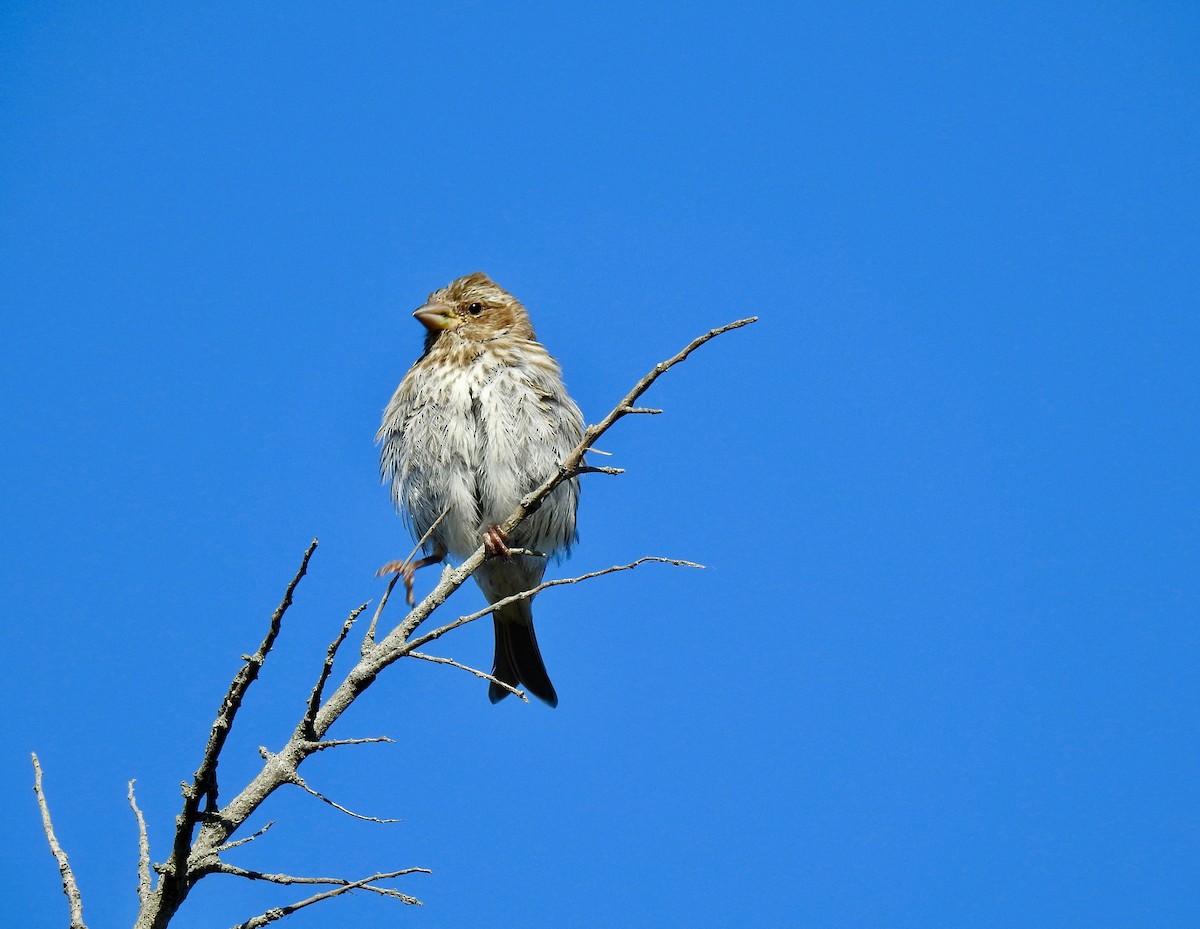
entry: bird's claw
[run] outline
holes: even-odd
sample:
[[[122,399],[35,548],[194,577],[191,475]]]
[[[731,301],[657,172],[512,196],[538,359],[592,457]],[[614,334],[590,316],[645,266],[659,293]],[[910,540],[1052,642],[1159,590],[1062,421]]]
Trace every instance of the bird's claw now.
[[[388,562],[377,571],[376,577],[392,575],[399,575],[403,581],[406,593],[406,601],[409,606],[415,605],[414,588],[414,578],[417,567],[414,563],[407,559]]]
[[[508,534],[498,525],[492,525],[487,528],[483,535],[483,543],[486,555],[490,558],[501,557],[507,560],[511,560],[511,554],[508,547]]]

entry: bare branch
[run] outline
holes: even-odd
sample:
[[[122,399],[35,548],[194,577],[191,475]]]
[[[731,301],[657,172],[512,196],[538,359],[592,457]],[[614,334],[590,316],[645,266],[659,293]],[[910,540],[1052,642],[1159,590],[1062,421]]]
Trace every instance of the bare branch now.
[[[359,889],[371,890],[399,900],[408,905],[422,905],[418,899],[391,889],[372,886],[377,882],[412,873],[431,873],[425,868],[410,868],[397,871],[376,874],[358,881],[349,882],[338,879],[315,879],[291,878],[286,875],[268,875],[249,872],[238,875],[254,879],[261,879],[283,884],[324,883],[341,885],[330,890],[286,906],[272,909],[240,924],[233,929],[259,929],[310,905],[331,899],[352,890]],[[219,873],[235,873],[242,869],[226,870],[222,868]]]
[[[318,544],[315,538],[304,553],[300,567],[285,591],[284,597],[272,616],[268,631],[255,654],[246,658],[245,663],[233,679],[212,728],[201,764],[195,773],[191,787],[185,789],[186,802],[183,816],[178,822],[172,859],[182,860],[192,829],[196,822],[201,798],[207,797],[207,810],[214,811],[217,807],[217,791],[216,772],[218,757],[224,745],[246,692],[255,680],[281,629],[283,617],[292,603],[295,589],[306,572],[308,563]]]
[[[413,655],[412,650],[440,637],[450,630],[474,621],[514,602],[527,599],[548,588],[578,583],[608,574],[630,570],[649,562],[670,564],[676,566],[704,569],[704,565],[688,561],[655,556],[644,556],[631,563],[613,566],[570,578],[556,579],[543,582],[535,587],[500,599],[485,608],[457,619],[420,637],[405,643],[401,646],[402,654]]]
[[[410,650],[406,656],[435,663],[449,665],[468,672],[480,678],[496,684],[511,693],[519,697],[523,702],[530,703],[524,692],[513,686],[500,680],[485,672],[465,665],[448,658],[436,656]]]
[[[365,657],[375,646],[375,630],[380,617],[392,591],[402,575],[398,572],[392,575],[374,614],[360,648],[360,656]]]
[[[275,821],[268,821],[263,827],[251,835],[235,841],[229,842],[219,847],[216,851],[220,853],[239,846],[250,843],[264,834],[275,824]]]
[[[639,414],[646,415],[658,415],[663,413],[663,410],[651,408],[628,407],[623,410],[624,415],[635,415]]]
[[[312,796],[322,801],[343,813],[359,820],[384,824],[401,822],[397,819],[385,819],[363,815],[350,810],[327,797],[310,787],[298,773],[293,773],[290,782],[300,787]]]
[[[402,572],[398,572],[391,578],[366,634],[360,650],[361,654],[365,657],[367,653],[375,644],[374,637],[377,623],[384,607],[396,583],[400,579]],[[447,506],[434,522],[428,528],[403,562],[408,564],[420,552],[427,541],[431,538],[433,533],[450,512],[451,507]],[[412,592],[410,588],[408,592],[410,605],[412,601]]]
[[[326,740],[306,743],[306,747],[312,753],[335,747],[376,743],[389,743],[394,744],[396,740],[388,737],[367,737],[363,738],[353,738]]]
[[[309,698],[307,711],[302,722],[305,738],[316,739],[315,735],[312,731],[313,722],[321,703],[322,693],[332,669],[337,652],[357,618],[367,607],[369,603],[365,603],[351,611],[336,638],[328,646],[325,660],[321,672]]]
[[[757,322],[757,317],[750,317],[716,328],[693,340],[683,349],[667,360],[658,364],[637,382],[634,387],[611,412],[598,423],[587,428],[581,441],[560,465],[559,472],[523,500],[521,506],[502,526],[509,533],[529,512],[533,512],[558,484],[578,473],[577,469],[582,465],[584,454],[619,419],[626,415],[650,412],[633,404],[637,401],[659,377],[672,367],[682,362],[700,346],[724,333]]]
[[[152,887],[150,852],[148,833],[144,816],[136,802],[134,789],[136,781],[132,778],[128,784],[128,800],[136,818],[139,839],[138,846],[139,850],[138,863],[138,881],[137,890],[140,902],[144,905],[150,898]]]
[[[428,540],[432,537],[433,533],[450,512],[450,506],[447,506],[421,537],[407,557],[404,561],[411,561],[422,549]]]
[[[599,473],[610,475],[620,475],[625,473],[625,469],[616,467],[580,465],[576,470],[576,474]]]
[[[363,644],[361,658],[328,697],[321,687],[321,704],[314,714],[307,703],[300,724],[278,753],[264,752],[262,768],[231,801],[216,810],[216,759],[246,687],[251,682],[277,633],[279,622],[312,551],[311,546],[275,617],[263,646],[239,673],[219,714],[202,763],[192,783],[185,790],[185,804],[176,821],[175,842],[151,904],[139,914],[138,929],[163,929],[197,880],[208,872],[216,853],[272,793],[284,784],[296,783],[298,766],[315,751],[338,744],[354,744],[352,740],[323,740],[336,721],[386,667],[449,630],[488,613],[499,605],[532,596],[548,587],[577,582],[655,560],[684,566],[691,563],[662,558],[647,558],[573,578],[546,582],[469,617],[463,617],[417,639],[413,632],[462,585],[488,556],[482,545],[457,567],[446,567],[434,589],[377,643],[374,638],[387,596],[380,603]],[[709,331],[648,372],[604,419],[586,429],[579,443],[544,483],[526,496],[500,527],[509,534],[537,510],[559,484],[583,474],[585,452],[621,417],[647,412],[636,405],[639,398],[661,375],[711,339],[755,321],[752,317]],[[384,821],[354,814],[304,785],[306,790],[351,816],[374,821]],[[258,927],[279,917],[282,911],[273,911],[251,922]],[[209,798],[209,808],[201,818],[198,807],[203,797]],[[193,841],[192,832],[197,823],[200,827]]]
[[[283,885],[327,885],[340,886],[348,888],[353,882],[343,878],[331,877],[314,877],[296,876],[280,873],[270,873],[244,868],[230,864],[221,859],[209,865],[208,872],[244,878],[253,881],[261,881]],[[421,867],[412,867],[377,875],[365,880],[384,880],[414,873],[431,874],[431,870]]]
[[[64,894],[67,898],[70,912],[70,929],[88,929],[83,919],[81,895],[65,852],[59,843],[55,834],[47,802],[42,788],[42,772],[38,756],[33,752],[32,761],[35,773],[34,791],[41,813],[44,831],[51,851],[59,868]]]
[[[136,926],[159,929],[166,924],[190,891],[194,878],[189,872],[189,864],[193,850],[193,832],[202,819],[210,821],[218,806],[217,770],[218,760],[248,688],[255,680],[281,629],[283,617],[293,601],[294,593],[318,544],[315,538],[305,551],[298,569],[271,618],[268,630],[255,654],[244,658],[244,663],[232,680],[210,732],[203,756],[190,784],[183,784],[183,806],[176,818],[171,854],[160,870],[160,880],[151,900],[140,911]],[[201,800],[206,800],[205,817],[200,814]],[[233,829],[227,829],[217,844],[221,844]]]

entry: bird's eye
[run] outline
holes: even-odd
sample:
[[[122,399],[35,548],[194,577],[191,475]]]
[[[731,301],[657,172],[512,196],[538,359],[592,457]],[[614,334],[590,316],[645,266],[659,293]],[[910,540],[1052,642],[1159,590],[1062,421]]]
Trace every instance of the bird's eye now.
[[[470,304],[467,309],[469,314],[473,316],[478,316],[483,312],[483,307],[481,303],[476,302]]]

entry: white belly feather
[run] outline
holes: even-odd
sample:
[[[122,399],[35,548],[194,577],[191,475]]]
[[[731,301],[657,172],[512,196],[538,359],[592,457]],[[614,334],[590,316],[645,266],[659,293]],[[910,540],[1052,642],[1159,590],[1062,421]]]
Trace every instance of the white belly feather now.
[[[382,472],[391,481],[393,497],[419,538],[447,508],[449,512],[433,536],[453,555],[462,559],[476,549],[487,526],[504,522],[525,495],[549,477],[582,435],[582,416],[562,384],[556,364],[537,342],[526,342],[525,351],[535,350],[535,364],[514,365],[486,348],[474,356],[448,359],[425,355],[407,374],[387,407],[377,439],[383,443]],[[516,532],[510,543],[552,554],[568,548],[574,539],[578,483],[574,480],[563,484]]]

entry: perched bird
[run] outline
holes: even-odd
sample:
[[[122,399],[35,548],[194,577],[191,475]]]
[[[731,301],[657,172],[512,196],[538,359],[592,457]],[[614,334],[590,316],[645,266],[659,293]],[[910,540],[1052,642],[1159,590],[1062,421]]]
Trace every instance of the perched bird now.
[[[524,305],[482,273],[474,273],[434,292],[413,315],[427,330],[423,353],[400,383],[384,413],[376,441],[381,444],[381,474],[416,538],[420,538],[445,514],[426,544],[427,558],[385,565],[379,573],[402,573],[410,596],[414,570],[452,556],[465,559],[483,542],[490,556],[473,575],[490,603],[538,585],[545,571],[546,557],[509,553],[509,546],[550,555],[567,552],[576,538],[577,479],[563,482],[508,538],[499,527],[525,496],[548,478],[582,438],[583,415],[562,384],[560,366],[537,340]],[[514,687],[519,685],[553,707],[559,702],[538,649],[529,597],[494,612],[495,641],[493,677]],[[488,691],[493,704],[509,693],[493,682]]]

